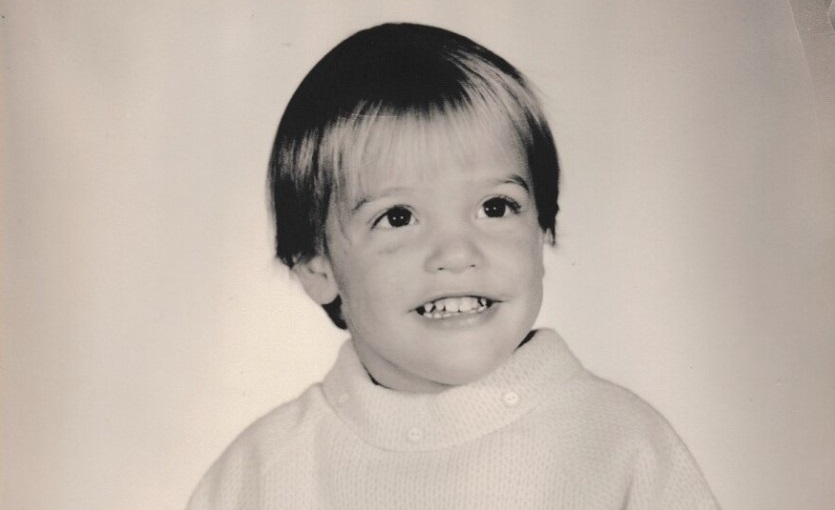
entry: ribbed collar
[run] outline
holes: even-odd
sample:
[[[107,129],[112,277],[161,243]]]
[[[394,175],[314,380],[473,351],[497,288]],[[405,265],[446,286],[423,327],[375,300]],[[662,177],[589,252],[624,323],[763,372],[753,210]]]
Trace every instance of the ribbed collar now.
[[[325,396],[337,414],[362,439],[383,449],[399,451],[424,451],[444,449],[482,436],[509,424],[538,406],[559,386],[583,368],[561,338],[552,330],[544,329],[536,332],[532,339],[517,350],[506,363],[480,380],[473,383],[448,389],[437,394],[421,394],[393,391],[374,384],[361,364],[350,340],[342,346],[336,363],[323,382]]]

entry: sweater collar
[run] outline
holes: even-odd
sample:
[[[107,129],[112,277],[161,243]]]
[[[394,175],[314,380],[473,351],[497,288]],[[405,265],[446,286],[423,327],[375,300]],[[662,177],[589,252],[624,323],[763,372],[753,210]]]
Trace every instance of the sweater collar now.
[[[485,435],[509,424],[536,407],[554,391],[555,386],[562,384],[582,368],[561,338],[551,329],[538,330],[532,339],[515,351],[507,362],[480,380],[466,385],[451,388],[436,394],[421,394],[393,391],[374,384],[361,364],[350,340],[342,346],[336,363],[323,382],[325,396],[339,417],[362,439],[381,448],[398,451],[424,451],[444,449]]]

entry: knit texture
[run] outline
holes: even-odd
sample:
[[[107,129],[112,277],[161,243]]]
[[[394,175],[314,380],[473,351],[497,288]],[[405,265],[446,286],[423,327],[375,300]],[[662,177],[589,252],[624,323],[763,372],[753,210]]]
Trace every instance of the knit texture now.
[[[661,510],[718,508],[698,468],[684,444],[660,414],[635,395],[586,371],[555,332],[541,329],[502,366],[480,381],[431,395],[394,392],[373,384],[359,361],[350,341],[342,347],[336,364],[323,381],[249,426],[226,450],[203,479],[189,501],[189,510],[298,509],[468,509]]]

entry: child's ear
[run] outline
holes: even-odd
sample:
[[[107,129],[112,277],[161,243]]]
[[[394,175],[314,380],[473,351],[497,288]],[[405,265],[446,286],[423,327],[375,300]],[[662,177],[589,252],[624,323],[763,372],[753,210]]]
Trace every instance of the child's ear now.
[[[334,301],[338,295],[338,289],[330,263],[326,256],[318,255],[294,265],[293,270],[299,279],[306,292],[313,300],[321,305],[325,305]]]

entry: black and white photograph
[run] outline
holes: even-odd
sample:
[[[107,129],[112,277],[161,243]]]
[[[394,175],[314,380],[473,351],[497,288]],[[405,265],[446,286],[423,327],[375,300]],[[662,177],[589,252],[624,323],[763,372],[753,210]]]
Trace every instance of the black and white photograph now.
[[[832,510],[835,502],[835,10],[831,0],[579,1],[187,0],[134,2],[6,0],[0,3],[0,155],[0,509],[270,510],[291,509]]]

